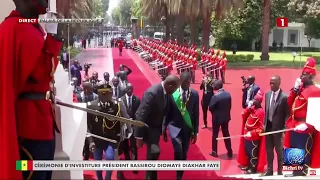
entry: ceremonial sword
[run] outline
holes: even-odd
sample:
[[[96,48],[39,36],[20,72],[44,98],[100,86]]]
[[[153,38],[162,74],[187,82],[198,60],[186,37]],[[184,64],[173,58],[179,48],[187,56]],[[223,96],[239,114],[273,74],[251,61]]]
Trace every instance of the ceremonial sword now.
[[[117,120],[124,123],[129,123],[135,126],[140,127],[148,127],[148,125],[140,121],[138,121],[121,117],[116,116],[94,110],[86,108],[81,107],[74,105],[66,103],[60,101],[56,101],[56,104],[59,105],[70,108],[75,109],[89,113],[94,115],[99,116],[105,117],[112,121],[113,121]]]
[[[292,131],[296,128],[292,128],[288,129],[285,129],[279,130],[268,132],[263,133],[259,134],[259,136],[263,136],[270,135],[274,134],[281,133],[289,131]],[[216,138],[216,140],[222,140],[226,139],[241,138],[246,136],[244,135],[234,135],[236,136],[232,136],[226,137]]]

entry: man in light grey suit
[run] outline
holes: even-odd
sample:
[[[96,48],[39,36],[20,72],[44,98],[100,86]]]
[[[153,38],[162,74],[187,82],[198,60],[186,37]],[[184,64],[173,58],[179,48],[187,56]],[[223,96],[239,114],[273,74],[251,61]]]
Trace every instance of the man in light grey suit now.
[[[280,130],[285,128],[285,122],[289,114],[289,109],[287,101],[287,95],[281,90],[280,86],[281,80],[279,76],[273,76],[270,80],[271,91],[267,92],[265,96],[266,101],[265,102],[265,117],[264,122],[265,132],[275,131]],[[282,175],[283,156],[282,133],[275,134],[266,136],[267,163],[268,161],[267,171],[260,176],[272,176],[273,174],[274,149],[276,150],[278,162],[278,175]]]
[[[121,86],[120,83],[119,77],[115,76],[112,79],[112,85],[113,93],[113,97],[114,99],[118,99],[125,95],[125,90],[126,88]]]
[[[162,125],[166,110],[167,99],[167,95],[170,95],[174,93],[180,85],[179,77],[173,75],[169,75],[163,82],[154,85],[147,89],[143,96],[142,100],[138,109],[135,115],[137,121],[141,121],[145,123],[149,126],[148,128],[142,127],[136,127],[134,131],[134,135],[136,138],[137,148],[142,147],[144,141],[147,146],[147,160],[158,160],[160,153],[159,142],[162,131]],[[146,171],[146,179],[157,180],[157,171]]]

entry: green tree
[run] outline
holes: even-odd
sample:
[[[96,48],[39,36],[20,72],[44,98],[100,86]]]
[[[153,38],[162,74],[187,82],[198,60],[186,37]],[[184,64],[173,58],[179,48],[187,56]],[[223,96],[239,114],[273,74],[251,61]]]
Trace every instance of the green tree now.
[[[308,18],[307,22],[305,24],[305,33],[307,36],[308,41],[309,45],[310,48],[311,45],[311,40],[314,38],[318,39],[319,37],[320,39],[320,18]]]
[[[142,15],[142,1],[140,0],[133,0],[133,3],[131,9],[132,15],[138,18],[139,19],[141,19]]]
[[[244,19],[238,18],[238,14],[237,16],[232,9],[231,9],[225,18],[221,20],[216,20],[215,15],[213,12],[212,19],[212,28],[210,28],[214,30],[213,34],[214,33],[216,45],[220,46],[218,47],[223,47],[224,41],[228,39],[229,40],[242,39],[243,33],[241,30],[241,27],[243,20]]]
[[[242,43],[238,46],[245,49],[250,49],[252,42],[261,36],[261,4],[262,0],[246,0],[243,9],[239,10],[238,14],[231,10],[227,13],[225,19],[219,21],[212,17],[212,23],[214,32],[214,36],[216,39],[216,45],[222,48],[230,48],[230,47],[234,40],[239,41],[236,43]],[[244,45],[249,46],[250,47],[244,47]]]
[[[112,23],[116,25],[120,25],[120,12],[119,7],[115,7],[112,11],[111,15]]]
[[[104,18],[105,13],[102,1],[100,0],[94,0],[94,6],[93,11],[94,17],[99,18],[97,17],[101,18]]]
[[[120,20],[120,25],[122,26],[126,26],[124,27],[130,26],[131,22],[131,17],[132,15],[131,8],[133,4],[133,0],[120,0],[119,4]]]
[[[290,1],[288,4],[289,9],[296,12],[297,13],[302,16],[307,17],[320,17],[320,0],[290,0]]]

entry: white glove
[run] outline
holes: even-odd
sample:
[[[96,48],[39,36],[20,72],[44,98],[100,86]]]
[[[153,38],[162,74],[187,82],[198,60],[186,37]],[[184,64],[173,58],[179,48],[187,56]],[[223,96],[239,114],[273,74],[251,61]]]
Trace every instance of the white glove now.
[[[248,102],[248,108],[249,108],[253,105],[253,101],[252,100]]]
[[[246,137],[251,137],[251,133],[249,132],[247,132],[245,136]]]
[[[58,23],[46,23],[45,26],[45,31],[48,33],[53,34],[57,34],[58,27]],[[50,19],[57,19],[55,13],[49,11],[48,13],[47,11],[47,18]]]
[[[306,124],[304,123],[302,124],[297,125],[294,129],[296,131],[304,131],[308,128]]]
[[[300,78],[297,78],[295,82],[294,88],[297,89],[299,89],[302,83]]]

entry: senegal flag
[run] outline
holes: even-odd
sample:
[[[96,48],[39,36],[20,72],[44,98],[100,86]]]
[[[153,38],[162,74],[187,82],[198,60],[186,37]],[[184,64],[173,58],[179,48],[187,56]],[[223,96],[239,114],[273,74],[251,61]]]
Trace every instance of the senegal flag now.
[[[33,170],[33,161],[29,161],[24,160],[20,161],[16,161],[16,170],[19,171],[29,171]]]

